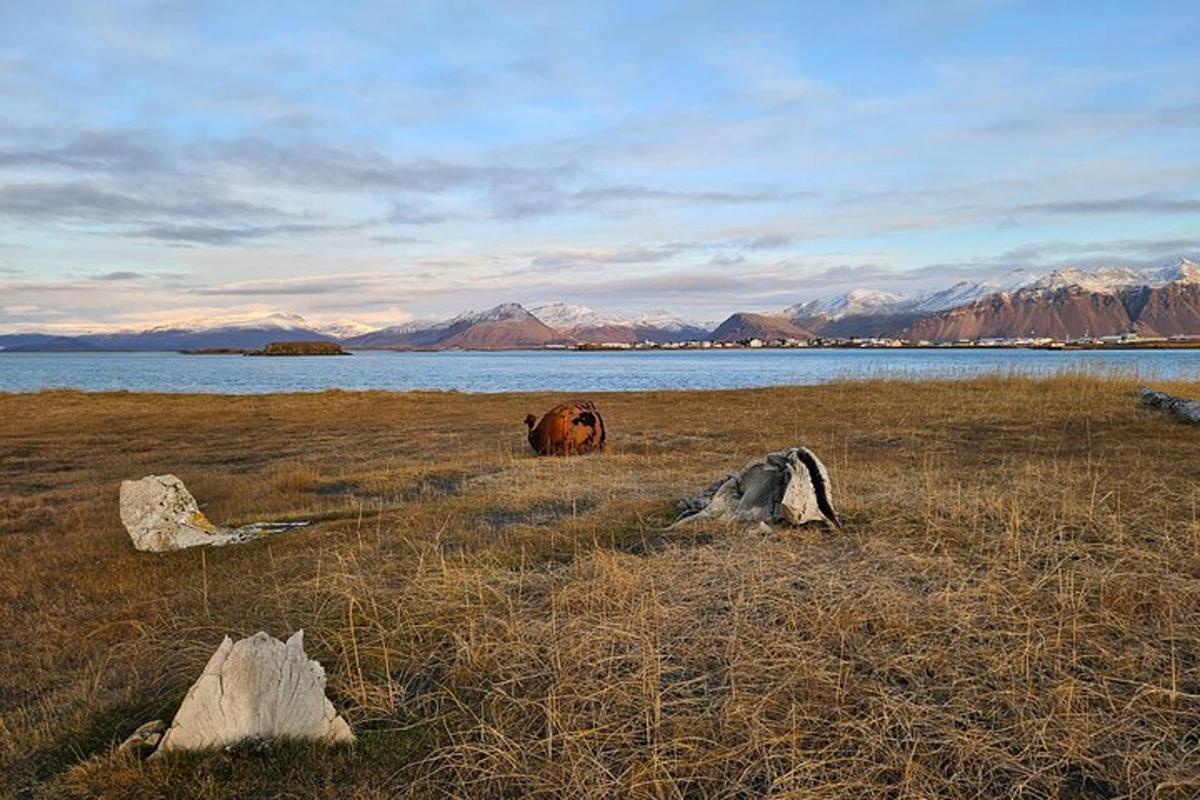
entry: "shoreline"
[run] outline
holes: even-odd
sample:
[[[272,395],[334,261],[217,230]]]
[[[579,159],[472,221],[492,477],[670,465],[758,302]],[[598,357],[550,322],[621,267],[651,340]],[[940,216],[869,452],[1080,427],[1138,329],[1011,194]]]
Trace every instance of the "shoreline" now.
[[[956,350],[987,351],[1005,350],[1084,351],[1200,350],[1200,338],[1181,341],[1155,341],[1123,343],[983,344],[979,343],[913,344],[878,344],[856,343],[792,346],[750,346],[732,343],[715,343],[710,346],[657,345],[651,346],[583,346],[464,348],[347,348],[337,355],[359,353],[585,353],[677,352],[698,353],[738,351],[834,351],[857,350],[884,351],[933,351]],[[164,349],[0,349],[0,355],[47,355],[168,354],[217,356],[226,355],[272,355],[296,358],[336,355],[332,353],[272,353],[236,348]]]
[[[361,399],[366,397],[498,401],[514,398],[666,398],[680,400],[694,396],[726,397],[732,395],[782,394],[830,389],[856,389],[868,384],[880,384],[888,388],[941,386],[949,390],[959,390],[977,384],[1024,382],[1042,385],[1078,381],[1107,385],[1125,384],[1131,387],[1156,386],[1186,387],[1200,398],[1200,378],[1153,378],[1130,374],[1067,368],[1046,374],[1028,374],[1005,371],[949,376],[910,377],[895,375],[841,377],[821,382],[728,387],[714,387],[557,389],[553,388],[510,389],[494,391],[476,391],[448,388],[345,388],[331,387],[309,390],[250,392],[164,391],[134,389],[84,389],[69,387],[51,387],[27,391],[10,391],[0,388],[0,401],[32,397],[139,400],[156,398],[169,399],[201,398],[239,400],[264,400],[329,398]]]

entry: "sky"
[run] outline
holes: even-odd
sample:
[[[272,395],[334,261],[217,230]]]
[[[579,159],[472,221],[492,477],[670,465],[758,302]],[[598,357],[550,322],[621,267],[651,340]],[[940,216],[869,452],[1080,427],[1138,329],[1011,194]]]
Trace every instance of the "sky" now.
[[[324,322],[348,320],[379,326],[513,301],[532,306],[557,300],[624,312],[667,308],[696,321],[717,321],[733,310],[771,310],[863,286],[905,293],[1017,269],[1159,264],[1200,254],[1200,10],[1195,2],[706,2],[193,2],[0,0],[0,330],[103,330],[283,310]]]

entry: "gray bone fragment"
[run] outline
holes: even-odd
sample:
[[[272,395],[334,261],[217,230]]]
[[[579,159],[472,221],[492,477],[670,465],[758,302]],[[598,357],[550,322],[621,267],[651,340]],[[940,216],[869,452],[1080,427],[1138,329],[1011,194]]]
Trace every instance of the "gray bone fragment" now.
[[[840,526],[831,498],[830,480],[823,464],[811,451],[803,447],[795,447],[788,450],[769,454],[762,460],[750,463],[741,470],[715,482],[699,494],[679,503],[682,513],[672,528],[703,521],[716,522],[775,525],[779,524],[800,525],[811,522],[824,521],[836,527]]]
[[[1195,424],[1200,424],[1200,402],[1177,397],[1144,387],[1139,392],[1140,402],[1145,407],[1166,411],[1182,421]]]

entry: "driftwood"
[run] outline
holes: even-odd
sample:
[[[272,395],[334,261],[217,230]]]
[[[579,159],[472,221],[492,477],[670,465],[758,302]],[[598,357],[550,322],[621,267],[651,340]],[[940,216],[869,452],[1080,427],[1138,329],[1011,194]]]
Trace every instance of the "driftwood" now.
[[[1185,422],[1196,424],[1200,424],[1200,402],[1180,398],[1144,387],[1139,392],[1140,401],[1142,406],[1165,411]]]

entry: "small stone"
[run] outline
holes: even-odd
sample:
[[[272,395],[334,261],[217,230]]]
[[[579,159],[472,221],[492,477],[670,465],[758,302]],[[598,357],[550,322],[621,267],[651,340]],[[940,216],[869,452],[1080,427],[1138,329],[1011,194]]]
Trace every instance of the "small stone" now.
[[[166,729],[165,723],[161,720],[153,720],[140,726],[120,744],[116,751],[140,760],[148,757],[156,750]]]

